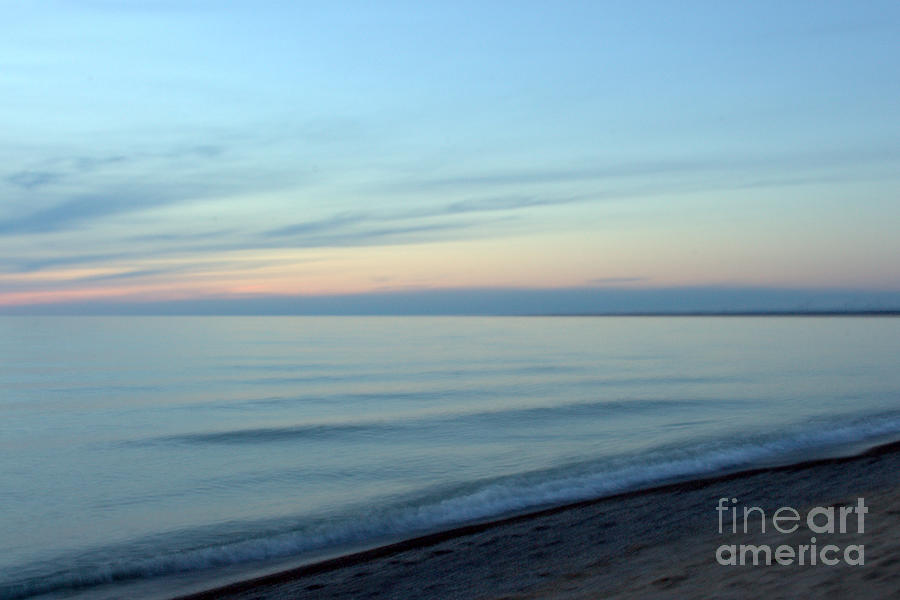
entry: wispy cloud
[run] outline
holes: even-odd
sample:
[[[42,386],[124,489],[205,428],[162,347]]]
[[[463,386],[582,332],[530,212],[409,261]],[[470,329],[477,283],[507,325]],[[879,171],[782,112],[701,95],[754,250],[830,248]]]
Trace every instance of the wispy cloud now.
[[[242,242],[240,246],[244,248],[256,245],[260,247],[306,248],[325,247],[351,247],[372,245],[407,244],[434,241],[434,237],[426,234],[457,232],[472,229],[483,223],[474,221],[465,221],[399,224],[395,225],[377,225],[382,222],[397,220],[375,216],[368,218],[358,216],[342,222],[340,219],[303,223],[291,227],[265,232],[257,241],[257,245],[252,242]],[[361,227],[353,227],[353,225],[364,225]],[[221,245],[216,249],[225,249]]]
[[[226,152],[226,146],[219,144],[180,144],[165,148],[109,153],[105,154],[46,157],[32,165],[11,173],[4,178],[6,182],[12,185],[29,190],[66,180],[74,179],[112,168],[117,168],[141,166],[150,167],[155,161],[174,161],[183,165],[183,161],[192,161],[214,159]]]
[[[701,171],[722,165],[720,160],[700,159],[667,159],[591,165],[575,168],[534,168],[481,173],[462,174],[437,178],[410,179],[385,186],[393,191],[415,191],[428,190],[485,188],[514,185],[577,182],[589,180],[609,179],[653,175],[657,174]]]
[[[113,261],[133,256],[131,252],[118,252],[114,253],[82,253],[63,255],[58,255],[51,257],[30,258],[24,257],[14,259],[7,256],[5,260],[0,262],[8,272],[21,273],[37,272],[48,268]]]
[[[68,200],[44,209],[38,210],[23,216],[0,220],[0,235],[7,234],[39,233],[54,232],[73,227],[85,222],[113,215],[141,210],[173,202],[175,198],[166,198],[130,190],[100,195],[85,195]]]
[[[19,165],[4,175],[0,171],[0,190],[5,202],[0,217],[0,235],[58,232],[101,221],[108,217],[166,205],[248,193],[264,193],[287,188],[296,189],[319,178],[312,165],[316,148],[360,139],[359,124],[353,120],[317,118],[279,128],[264,125],[254,129],[185,132],[183,141],[160,144],[144,143],[94,153],[74,152],[68,155],[44,152],[13,161]],[[310,152],[309,165],[303,166],[303,152]]]
[[[89,173],[108,166],[116,165],[120,165],[136,161],[136,155],[129,156],[122,154],[113,154],[115,155],[97,156],[93,157],[89,156],[80,156],[64,159],[58,159],[54,162],[60,163],[62,167],[82,173]]]
[[[649,281],[649,278],[645,277],[607,277],[603,278],[598,278],[592,279],[587,282],[590,285],[604,286],[605,285],[613,285],[626,284]]]
[[[445,214],[452,214],[476,212],[503,211],[508,211],[547,206],[553,206],[600,198],[600,194],[590,194],[592,195],[551,197],[522,196],[504,196],[472,199],[454,202],[440,208],[435,212]]]
[[[7,176],[5,180],[12,185],[29,190],[59,182],[65,175],[62,173],[50,171],[41,171],[26,170],[13,173]]]
[[[464,172],[442,177],[414,177],[385,184],[383,189],[395,193],[441,192],[500,189],[531,185],[580,183],[601,184],[607,189],[620,189],[623,184],[632,185],[636,182],[645,187],[652,185],[663,189],[677,182],[697,181],[712,188],[741,187],[762,179],[782,180],[793,179],[803,182],[844,180],[860,177],[853,167],[892,167],[900,157],[900,146],[892,141],[871,145],[836,149],[828,148],[800,152],[794,151],[763,154],[735,153],[716,155],[698,154],[684,158],[662,156],[645,160],[604,161],[572,168],[540,167],[521,169]]]
[[[390,219],[381,216],[381,218],[363,213],[340,213],[328,218],[301,222],[290,225],[269,230],[263,233],[267,237],[281,237],[316,234],[344,229],[348,226],[371,220],[382,221]]]
[[[161,233],[145,234],[130,236],[127,238],[129,243],[139,242],[160,243],[186,243],[225,238],[232,235],[237,235],[240,231],[236,228],[220,229],[210,231],[182,233]]]
[[[569,196],[556,198],[527,196],[491,196],[483,198],[476,198],[431,206],[424,206],[401,210],[370,212],[357,211],[339,213],[327,218],[300,222],[266,231],[262,234],[267,237],[283,237],[321,234],[340,231],[349,232],[357,226],[375,223],[397,222],[450,217],[471,213],[513,211],[537,207],[571,203],[585,200],[589,197]],[[419,231],[426,228],[441,229],[446,227],[435,228],[432,224],[414,227]],[[411,227],[390,229],[385,231],[395,231],[410,230]]]
[[[76,279],[75,282],[79,284],[93,282],[110,281],[123,280],[148,277],[155,275],[165,274],[170,275],[178,269],[168,268],[157,268],[153,269],[136,269],[113,273],[84,277]]]

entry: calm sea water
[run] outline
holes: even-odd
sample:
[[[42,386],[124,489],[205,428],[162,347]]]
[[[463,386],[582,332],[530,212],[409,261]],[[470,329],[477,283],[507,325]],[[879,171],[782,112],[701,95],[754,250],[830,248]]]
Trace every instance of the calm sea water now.
[[[859,450],[863,446],[900,438],[900,318],[500,318],[258,317],[40,318],[0,317],[0,598],[101,598],[161,596],[321,556],[518,511],[723,471]]]

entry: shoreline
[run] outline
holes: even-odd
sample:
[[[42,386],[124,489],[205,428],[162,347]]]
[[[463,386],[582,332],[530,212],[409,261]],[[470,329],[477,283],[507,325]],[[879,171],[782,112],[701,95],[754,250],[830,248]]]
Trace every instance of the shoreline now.
[[[891,442],[851,456],[813,459],[791,464],[759,468],[672,483],[600,497],[443,530],[192,593],[174,596],[172,600],[208,600],[214,598],[255,598],[277,600],[282,598],[355,597],[363,580],[380,579],[378,586],[368,582],[367,597],[405,597],[401,589],[408,588],[422,597],[511,597],[544,587],[553,574],[550,565],[568,573],[562,577],[572,581],[583,579],[585,558],[595,565],[618,563],[635,548],[664,547],[703,530],[714,533],[716,519],[714,495],[739,493],[749,504],[802,507],[817,502],[833,502],[848,495],[888,491],[897,487],[896,474],[900,468],[900,442]],[[610,534],[598,535],[585,524],[611,514],[619,515],[615,528],[606,523],[598,531],[616,530],[612,539],[630,540],[631,545],[617,549],[609,546]],[[489,566],[494,576],[487,581],[478,575],[485,570],[484,561],[498,557],[494,550],[482,550],[496,545],[497,551],[504,550],[506,568]],[[546,533],[571,528],[573,522],[581,523],[579,534],[562,541]],[[475,593],[457,589],[459,580],[482,580]],[[712,553],[708,562],[725,574],[729,569],[716,564]],[[701,543],[699,539],[687,544],[688,549]],[[646,564],[640,571],[653,570]],[[756,567],[775,570],[783,567]],[[596,582],[591,593],[598,593]]]

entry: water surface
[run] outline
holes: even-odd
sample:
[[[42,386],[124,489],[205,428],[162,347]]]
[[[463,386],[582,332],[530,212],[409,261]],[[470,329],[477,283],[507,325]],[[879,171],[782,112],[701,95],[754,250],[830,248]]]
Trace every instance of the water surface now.
[[[160,596],[276,564],[388,541],[475,520],[691,477],[854,450],[900,437],[900,319],[784,317],[611,318],[367,317],[6,317],[0,325],[0,598]]]

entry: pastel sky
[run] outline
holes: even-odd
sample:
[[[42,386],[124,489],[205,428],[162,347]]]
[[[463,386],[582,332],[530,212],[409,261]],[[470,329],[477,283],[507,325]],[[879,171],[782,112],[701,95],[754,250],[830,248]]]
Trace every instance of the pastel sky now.
[[[0,3],[0,304],[9,308],[61,304],[197,301],[474,290],[608,290],[735,289],[860,291],[900,300],[900,2],[888,1],[610,2],[346,2],[45,0]]]

